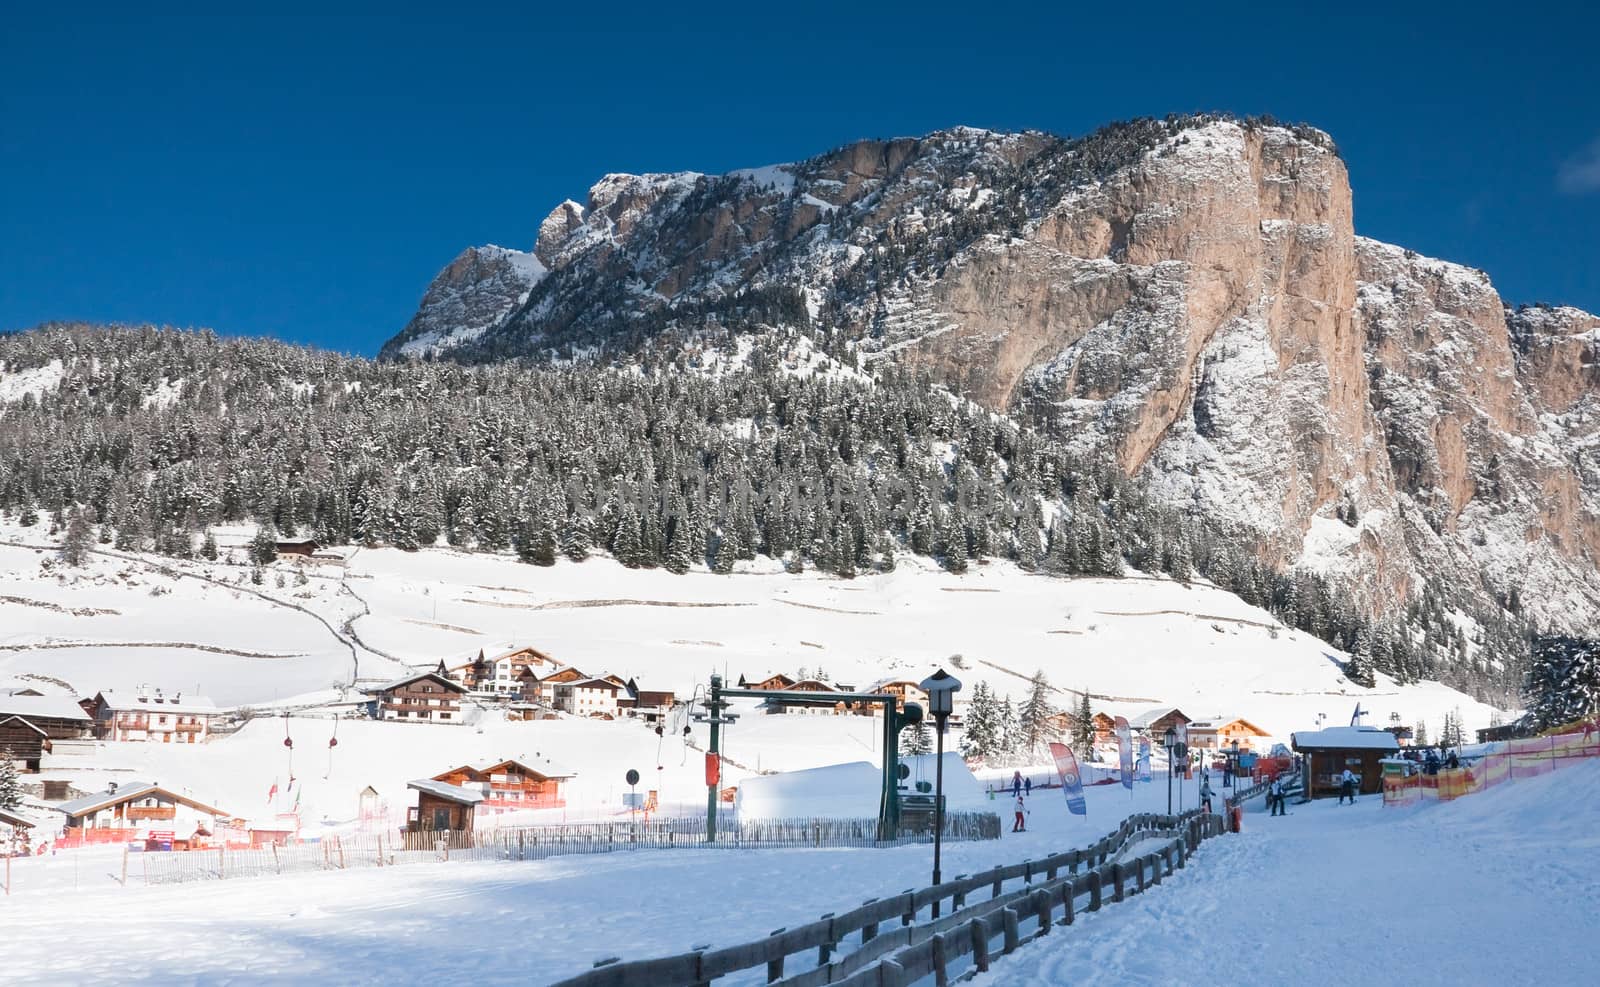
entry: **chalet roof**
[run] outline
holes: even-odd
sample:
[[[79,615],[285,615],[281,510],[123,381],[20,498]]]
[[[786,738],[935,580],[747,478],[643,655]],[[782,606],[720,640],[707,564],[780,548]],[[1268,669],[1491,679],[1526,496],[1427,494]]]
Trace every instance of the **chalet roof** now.
[[[1179,709],[1175,707],[1155,707],[1129,718],[1130,726],[1136,729],[1148,728],[1153,723],[1174,713],[1186,720],[1189,718]]]
[[[870,692],[881,692],[888,687],[894,685],[908,685],[922,692],[920,683],[909,678],[901,677],[892,677],[878,680],[870,684],[865,691]]]
[[[424,679],[430,679],[458,693],[464,693],[468,691],[464,686],[441,675],[434,671],[426,671],[416,673],[384,684],[363,690],[367,694],[387,692]]]
[[[216,715],[222,712],[208,697],[193,695],[185,697],[181,692],[167,695],[158,691],[154,693],[122,692],[108,689],[96,694],[97,703],[103,702],[113,712],[134,711],[155,711],[180,714]]]
[[[485,800],[486,796],[480,791],[446,783],[431,779],[421,779],[408,782],[408,788],[423,792],[445,800],[465,805],[474,805]]]
[[[483,774],[508,765],[514,765],[526,772],[548,779],[565,779],[575,777],[577,773],[547,758],[537,755],[530,757],[521,754],[517,757],[497,760],[491,759],[477,760],[442,773],[434,777],[436,781],[450,774],[464,769]]]
[[[59,804],[53,808],[71,817],[76,817],[101,809],[153,795],[159,795],[216,816],[232,818],[233,814],[164,788],[153,782],[130,781],[117,784],[114,792],[110,790],[85,796]]]
[[[89,723],[91,719],[73,697],[65,695],[19,695],[0,695],[0,716],[16,715],[29,718],[65,719]]]
[[[1383,728],[1368,726],[1337,726],[1315,731],[1304,731],[1291,734],[1291,745],[1296,751],[1315,750],[1364,750],[1395,751],[1399,749],[1398,741],[1393,734]]]
[[[804,679],[791,683],[786,689],[794,691],[810,691],[833,692],[841,691],[837,686],[824,682],[818,679]]]
[[[1192,720],[1187,724],[1189,731],[1206,733],[1219,731],[1225,727],[1237,723],[1242,724],[1259,736],[1270,736],[1267,732],[1249,721],[1241,717],[1232,717],[1220,716],[1204,720]]]
[[[6,809],[0,807],[0,823],[6,824],[18,828],[31,828],[37,825],[33,820]]]
[[[537,681],[542,682],[556,680],[560,682],[578,681],[589,678],[582,671],[573,666],[563,665],[553,670],[545,676],[533,676]]]
[[[560,683],[575,688],[605,689],[614,692],[621,691],[623,687],[614,682],[604,678],[588,678],[575,681]]]
[[[18,715],[10,715],[0,714],[0,728],[14,721],[29,729],[43,737],[48,737],[47,733],[33,722]]]

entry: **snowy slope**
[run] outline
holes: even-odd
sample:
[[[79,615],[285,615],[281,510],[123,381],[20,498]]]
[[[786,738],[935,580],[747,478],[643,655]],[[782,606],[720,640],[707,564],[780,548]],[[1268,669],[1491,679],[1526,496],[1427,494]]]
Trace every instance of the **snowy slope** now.
[[[528,644],[591,674],[612,672],[686,699],[716,671],[729,680],[804,669],[859,688],[893,674],[921,679],[942,663],[973,688],[980,680],[1020,701],[1029,676],[1041,668],[1058,689],[1089,689],[1097,707],[1128,714],[1156,705],[1177,705],[1193,717],[1244,716],[1278,738],[1316,725],[1319,714],[1343,723],[1357,702],[1381,725],[1392,713],[1438,726],[1457,707],[1467,728],[1486,725],[1494,711],[1434,682],[1363,690],[1342,678],[1339,653],[1214,587],[1147,578],[1060,580],[992,563],[958,577],[908,558],[894,573],[849,580],[757,570],[726,576],[626,569],[603,557],[543,569],[485,553],[356,549],[347,560],[309,563],[307,586],[297,586],[298,564],[280,561],[256,587],[244,565],[225,561],[248,532],[234,529],[220,537],[224,560],[214,564],[98,555],[85,572],[66,572],[43,550],[0,548],[0,678],[35,676],[83,695],[145,683],[171,690],[195,689],[227,705],[249,705],[262,714],[291,707],[301,818],[306,827],[351,820],[359,790],[374,785],[397,815],[411,800],[404,783],[474,759],[540,753],[577,769],[565,816],[586,819],[618,810],[627,769],[638,769],[667,802],[696,803],[705,795],[698,762],[674,723],[663,741],[639,723],[575,721],[507,723],[498,712],[473,709],[461,727],[342,721],[330,769],[331,720],[363,697],[355,690],[419,668]],[[47,774],[96,791],[107,777],[154,778],[248,817],[272,815],[265,793],[292,773],[281,720],[261,719],[199,748],[107,744],[89,757],[55,759]],[[743,702],[743,719],[724,734],[730,776],[879,759],[880,726],[870,717],[765,716]],[[45,544],[42,530],[10,527],[5,540]],[[1074,697],[1062,690],[1054,700],[1064,709]]]

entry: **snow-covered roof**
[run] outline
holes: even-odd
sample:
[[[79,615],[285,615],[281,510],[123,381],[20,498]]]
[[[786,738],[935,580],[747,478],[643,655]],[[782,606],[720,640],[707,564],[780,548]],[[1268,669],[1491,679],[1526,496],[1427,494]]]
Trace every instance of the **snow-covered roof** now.
[[[427,793],[446,800],[467,805],[474,805],[485,800],[486,796],[480,791],[430,779],[408,781],[408,788]]]
[[[1147,728],[1153,723],[1173,713],[1183,715],[1181,710],[1175,707],[1155,707],[1129,718],[1130,726],[1137,729]]]
[[[213,715],[219,714],[222,710],[207,697],[195,695],[185,697],[182,693],[164,694],[158,690],[152,693],[119,693],[111,689],[101,690],[98,696],[112,711],[158,711],[167,713]]]
[[[0,823],[19,828],[31,828],[37,824],[31,819],[6,809],[0,807]]]
[[[58,694],[37,696],[15,695],[0,695],[0,717],[19,715],[24,717],[64,719],[89,722],[90,718],[72,696]]]
[[[363,690],[368,694],[378,693],[390,691],[420,680],[430,678],[455,691],[463,693],[468,691],[466,687],[439,674],[435,671],[420,672]]]
[[[1237,723],[1242,724],[1254,731],[1257,735],[1268,736],[1268,732],[1242,717],[1228,716],[1220,716],[1202,720],[1192,720],[1187,725],[1189,732],[1200,732],[1204,733],[1215,732],[1227,726]]]
[[[85,796],[56,805],[55,809],[71,817],[80,816],[96,810],[153,794],[158,794],[217,816],[232,817],[231,813],[164,788],[153,782],[130,781],[117,784],[114,791],[109,790]]]
[[[613,692],[621,690],[623,686],[604,678],[589,678],[560,684],[576,688],[580,687],[585,688],[607,689]]]
[[[1398,741],[1389,731],[1369,726],[1337,726],[1315,731],[1296,732],[1291,735],[1291,744],[1295,750],[1318,749],[1350,749],[1394,751],[1399,749]]]
[[[548,758],[537,755],[530,757],[520,755],[512,758],[490,759],[479,759],[462,766],[478,773],[483,773],[504,765],[513,764],[550,779],[575,777],[577,773]],[[447,771],[440,774],[446,775],[452,772]]]

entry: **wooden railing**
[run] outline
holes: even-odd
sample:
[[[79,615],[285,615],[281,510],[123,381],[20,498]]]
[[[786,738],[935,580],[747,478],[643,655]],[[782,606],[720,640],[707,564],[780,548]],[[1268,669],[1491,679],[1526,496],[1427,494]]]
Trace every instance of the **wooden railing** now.
[[[1072,925],[1079,910],[1094,911],[1153,887],[1182,867],[1201,842],[1224,832],[1222,817],[1196,810],[1177,816],[1143,814],[1130,817],[1115,831],[1089,847],[1002,867],[882,899],[870,899],[857,908],[791,929],[779,929],[763,939],[716,949],[708,947],[670,957],[629,962],[611,958],[598,961],[594,969],[559,983],[556,987],[702,987],[723,976],[763,968],[767,983],[790,987],[843,983],[855,987],[904,987],[931,975],[943,986],[965,966],[965,976],[988,970],[996,955],[1008,955],[1025,942],[1050,933],[1059,913],[1061,925]],[[1130,845],[1151,839],[1164,840],[1160,847],[1128,859],[1119,859]],[[786,975],[792,957],[816,951],[811,968]],[[949,902],[945,916],[931,919],[934,904]],[[989,897],[973,904],[969,897],[987,890]],[[918,925],[919,914],[926,912],[930,919]]]

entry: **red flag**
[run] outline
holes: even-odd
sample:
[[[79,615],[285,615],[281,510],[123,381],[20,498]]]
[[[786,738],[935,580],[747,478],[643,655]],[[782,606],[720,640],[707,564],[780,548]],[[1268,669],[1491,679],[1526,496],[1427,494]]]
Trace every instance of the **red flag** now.
[[[270,787],[267,799],[269,806],[275,797],[278,791],[278,787],[276,778]]]

